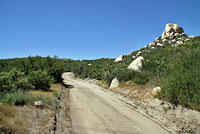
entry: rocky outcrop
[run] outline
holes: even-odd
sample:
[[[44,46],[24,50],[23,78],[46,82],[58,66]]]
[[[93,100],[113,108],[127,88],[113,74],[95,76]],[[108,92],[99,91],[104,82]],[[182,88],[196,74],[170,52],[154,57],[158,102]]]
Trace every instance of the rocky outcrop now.
[[[165,30],[164,31],[161,37],[155,38],[155,41],[154,41],[148,45],[144,46],[141,50],[133,52],[127,56],[132,56],[133,59],[138,58],[136,57],[142,56],[146,53],[149,53],[154,51],[158,49],[164,48],[168,46],[171,46],[176,47],[181,45],[191,40],[196,36],[189,36],[186,34],[184,32],[183,28],[176,24],[173,24],[169,23],[171,24],[166,24]]]
[[[110,88],[117,88],[119,86],[119,82],[117,78],[114,78],[111,83]]]
[[[175,36],[183,35],[184,33],[184,32],[183,28],[177,25],[178,24],[174,24],[168,23],[170,24],[166,24],[165,30],[162,35],[161,38],[162,39],[169,38],[167,37],[172,38]]]
[[[116,58],[114,62],[119,62],[123,60],[124,55],[121,55],[117,58]]]
[[[142,61],[145,59],[141,56],[140,56],[134,60],[128,67],[128,69],[137,71],[141,71],[140,70],[142,67]]]
[[[143,48],[146,48],[141,51],[142,53],[147,52],[151,52],[157,49],[158,48],[165,48],[165,47],[170,45],[172,46],[176,46],[174,47],[181,45],[186,42],[191,40],[191,39],[195,37],[193,36],[187,36],[187,34],[185,34],[183,28],[179,26],[176,24],[166,24],[165,30],[164,31],[161,37],[156,38],[155,41],[154,41],[148,45]],[[136,56],[138,56],[137,54]]]
[[[160,43],[157,43],[157,46],[160,47],[164,47],[164,45]]]

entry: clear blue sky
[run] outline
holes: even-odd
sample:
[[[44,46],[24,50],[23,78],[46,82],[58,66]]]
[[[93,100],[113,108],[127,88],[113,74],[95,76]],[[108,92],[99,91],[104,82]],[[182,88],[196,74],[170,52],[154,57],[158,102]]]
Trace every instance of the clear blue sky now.
[[[199,35],[200,31],[200,0],[0,0],[0,58],[26,57],[30,55],[51,56],[57,55],[61,58],[84,59],[95,59],[104,57],[108,57],[112,58],[117,57],[122,54],[127,54],[142,47],[151,43],[154,39],[162,34],[166,23],[176,23],[184,28],[185,32],[189,35]]]

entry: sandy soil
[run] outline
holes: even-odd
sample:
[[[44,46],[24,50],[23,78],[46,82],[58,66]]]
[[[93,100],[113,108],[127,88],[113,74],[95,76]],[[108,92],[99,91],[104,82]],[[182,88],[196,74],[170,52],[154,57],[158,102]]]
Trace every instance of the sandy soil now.
[[[70,107],[71,111],[72,129],[72,133],[77,134],[167,134],[168,132],[162,128],[162,127],[151,120],[135,111],[134,108],[121,101],[115,97],[101,90],[100,87],[78,80],[74,80],[69,73],[63,74],[64,82],[65,83],[70,86]]]

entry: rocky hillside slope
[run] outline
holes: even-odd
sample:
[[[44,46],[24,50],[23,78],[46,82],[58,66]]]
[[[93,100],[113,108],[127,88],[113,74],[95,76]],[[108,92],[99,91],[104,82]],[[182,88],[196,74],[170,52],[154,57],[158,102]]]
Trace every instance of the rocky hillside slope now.
[[[72,61],[66,61],[69,71],[75,72],[75,75],[81,78],[88,78],[93,79],[102,80],[104,85],[110,86],[113,79],[117,80],[121,83],[125,82],[130,81],[138,85],[149,85],[152,89],[156,87],[155,91],[157,96],[161,99],[163,99],[177,105],[178,104],[195,109],[200,109],[199,90],[200,85],[199,84],[200,72],[198,68],[200,67],[200,54],[200,37],[189,36],[185,34],[183,28],[175,24],[167,24],[163,33],[160,37],[156,38],[153,42],[149,44],[137,51],[135,51],[127,55],[122,55],[115,59],[106,58],[94,60]],[[158,94],[156,93],[162,91]]]
[[[71,63],[72,71],[80,78],[90,78],[83,81],[88,81],[102,86],[110,91],[112,91],[111,94],[116,93],[121,100],[124,96],[126,98],[122,101],[135,106],[139,112],[152,117],[162,125],[174,130],[177,133],[199,133],[200,129],[199,127],[200,121],[200,113],[196,110],[200,110],[200,69],[199,71],[200,63],[200,37],[188,36],[181,27],[176,24],[167,24],[162,35],[149,44],[137,51],[135,51],[127,55],[121,55],[115,59],[101,59],[95,60],[73,61],[67,61]]]
[[[195,36],[189,36],[185,33],[184,32],[183,28],[179,26],[176,24],[166,24],[165,31],[164,29],[163,35],[157,38],[151,43],[145,46],[139,50],[128,55],[128,56],[132,55],[133,58],[135,58],[143,54],[144,53],[149,53],[156,50],[156,49],[168,47],[166,46],[173,46],[175,47],[188,42],[192,40],[191,39],[195,38]]]

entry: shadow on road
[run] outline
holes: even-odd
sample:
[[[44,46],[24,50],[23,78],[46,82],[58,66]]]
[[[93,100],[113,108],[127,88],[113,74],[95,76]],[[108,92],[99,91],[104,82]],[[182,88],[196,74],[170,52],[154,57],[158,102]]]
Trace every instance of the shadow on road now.
[[[68,89],[74,88],[74,86],[69,84],[64,84],[62,85],[66,88],[70,88]]]

